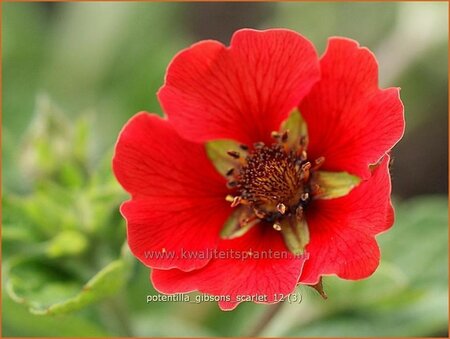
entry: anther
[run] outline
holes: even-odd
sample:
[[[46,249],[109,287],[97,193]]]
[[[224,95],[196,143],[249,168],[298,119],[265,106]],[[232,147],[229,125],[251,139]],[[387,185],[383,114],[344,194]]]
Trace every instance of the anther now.
[[[300,153],[300,159],[303,161],[307,159],[307,152],[305,150],[301,150],[303,151]]]
[[[309,171],[310,167],[311,169],[311,163],[309,162],[305,162],[307,163],[303,164],[301,170],[304,172]]]
[[[238,183],[235,181],[231,181],[227,183],[227,187],[229,188],[233,188],[236,187]]]
[[[234,197],[234,198],[231,205],[232,208],[235,207],[240,204],[241,200],[241,197],[239,196],[238,196]]]
[[[302,136],[299,141],[299,145],[303,148],[307,146],[308,142],[308,140],[307,136]]]
[[[265,218],[266,216],[267,215],[263,212],[259,210],[255,209],[254,208],[254,212],[257,217],[261,219]]]
[[[234,201],[234,197],[231,195],[227,195],[225,198],[226,201],[229,202],[233,202]]]
[[[264,142],[257,142],[253,144],[254,148],[257,149],[262,149],[264,146],[265,148],[265,146]]]
[[[307,201],[309,198],[309,193],[306,192],[302,194],[300,198],[302,201]]]
[[[226,172],[226,176],[231,176],[233,173],[235,169],[236,168],[231,168]]]
[[[279,212],[283,215],[285,214],[287,208],[286,207],[283,203],[278,203],[276,207]]]
[[[275,223],[274,222],[273,227],[276,231],[281,231],[282,228],[280,224],[279,223]]]
[[[248,146],[244,144],[240,144],[239,146],[242,150],[246,151],[250,148]]]
[[[322,156],[318,158],[315,161],[315,165],[313,169],[317,169],[321,166],[322,166],[325,161],[325,157]]]
[[[226,152],[228,153],[227,154],[232,157],[236,159],[239,159],[240,157],[240,153],[236,151],[230,150]]]
[[[274,139],[278,140],[281,136],[281,135],[280,133],[276,131],[272,131],[271,133],[271,137]]]

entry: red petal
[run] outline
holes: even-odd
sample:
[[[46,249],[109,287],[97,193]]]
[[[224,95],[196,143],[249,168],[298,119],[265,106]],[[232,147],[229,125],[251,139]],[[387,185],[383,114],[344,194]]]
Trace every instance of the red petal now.
[[[230,299],[218,301],[220,308],[224,310],[232,310],[242,301],[242,297],[261,298],[253,301],[261,303],[271,303],[279,301],[282,295],[286,295],[294,291],[305,260],[304,256],[293,256],[286,248],[279,232],[272,229],[269,225],[262,224],[254,227],[243,236],[232,240],[224,240],[220,243],[216,257],[205,267],[197,271],[185,272],[176,269],[170,270],[153,270],[151,278],[156,289],[163,293],[182,293],[196,290],[216,296]],[[231,256],[228,258],[219,259],[220,253]],[[250,250],[253,254],[253,258],[247,257]],[[268,257],[271,250],[272,256]],[[263,255],[267,256],[262,259]]]
[[[374,170],[373,175],[369,180],[362,183],[347,196],[340,198],[328,200],[317,200],[309,206],[306,215],[310,233],[310,242],[306,248],[309,258],[304,267],[300,282],[308,284],[314,284],[318,282],[321,275],[328,274],[335,274],[342,278],[355,280],[367,277],[373,273],[379,264],[380,256],[379,249],[374,236],[386,230],[392,226],[394,219],[393,211],[390,200],[391,185],[388,168],[389,157],[387,155],[378,167]]]
[[[128,243],[133,253],[145,264],[152,267],[167,269],[176,267],[183,270],[197,269],[206,265],[208,258],[187,260],[180,255],[182,250],[197,251],[216,248],[220,230],[232,210],[224,200],[227,193],[225,179],[217,172],[209,161],[203,146],[182,140],[168,122],[154,115],[140,113],[133,117],[123,129],[117,142],[113,164],[114,173],[121,184],[132,196],[132,200],[123,205],[121,211],[127,221]]]
[[[311,87],[319,78],[318,58],[312,44],[302,36],[292,31],[280,29],[261,31],[244,29],[234,33],[229,49],[215,41],[204,41],[196,44],[178,54],[171,63],[168,69],[164,86],[160,89],[159,99],[170,120],[181,135],[190,140],[201,142],[217,139],[233,139],[247,144],[257,141],[270,141],[270,132],[278,129],[280,124],[307,93]]]
[[[322,156],[326,159],[323,169],[335,171],[346,171],[364,178],[371,176],[367,165],[376,163],[387,151],[391,149],[402,136],[404,128],[403,106],[399,96],[399,88],[392,88],[381,91],[378,87],[378,69],[375,57],[368,49],[359,47],[355,41],[341,38],[331,38],[324,56],[320,60],[322,78],[312,89],[299,106],[300,110],[308,125],[310,143],[307,151],[313,159]]]

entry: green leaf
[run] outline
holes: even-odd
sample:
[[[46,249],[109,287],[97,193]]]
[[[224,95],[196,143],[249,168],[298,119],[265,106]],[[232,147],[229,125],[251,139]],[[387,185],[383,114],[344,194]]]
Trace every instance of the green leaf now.
[[[430,196],[411,199],[400,204],[396,209],[396,220],[394,226],[387,234],[380,236],[380,244],[384,258],[401,268],[404,273],[413,280],[417,287],[426,288],[430,286],[438,286],[446,288],[448,280],[448,244],[447,240],[448,230],[448,197]]]
[[[55,258],[70,255],[77,255],[83,252],[88,246],[88,242],[85,236],[81,233],[77,231],[71,230],[65,230],[60,233],[53,238],[47,245],[46,250],[47,255],[51,258]]]
[[[75,296],[67,300],[53,304],[48,307],[34,307],[30,308],[30,311],[35,314],[58,314],[71,312],[82,308],[91,303],[93,303],[108,296],[112,295],[122,288],[128,276],[127,268],[123,259],[119,259],[111,263],[104,268],[85,284],[80,292]]]
[[[292,253],[296,255],[303,254],[306,246],[309,242],[309,233],[308,226],[305,219],[298,220],[293,217],[289,218],[285,218],[281,223],[281,232],[285,243],[288,248]]]
[[[319,193],[314,195],[314,198],[319,199],[329,199],[338,198],[346,195],[362,181],[359,177],[350,174],[346,172],[338,172],[316,171],[313,176],[312,183],[319,185]]]
[[[24,137],[24,141],[22,145],[21,156],[21,164],[27,176],[33,180],[36,180],[51,176],[58,170],[59,166],[69,158],[72,146],[71,141],[73,133],[72,132],[71,124],[59,108],[45,95],[40,95],[37,99],[35,114]]]
[[[232,158],[231,156],[226,153],[229,151],[233,151],[237,152],[241,154],[245,154],[246,152],[240,148],[239,143],[229,140],[217,140],[211,141],[205,144],[206,151],[209,158],[219,173],[225,175],[228,170],[236,166],[237,160]]]
[[[40,307],[46,307],[50,305],[72,297],[81,289],[82,283],[75,274],[66,268],[60,263],[53,261],[46,260],[36,256],[31,259],[15,256],[5,263],[6,290],[11,299],[19,303],[27,305],[29,309]]]
[[[307,125],[300,113],[297,109],[294,109],[289,116],[281,125],[280,134],[288,130],[288,138],[286,143],[289,147],[293,147],[294,145],[298,145],[299,141],[301,137],[308,137]]]
[[[41,315],[66,313],[78,310],[90,304],[112,295],[122,288],[128,278],[129,272],[129,266],[125,258],[121,258],[110,263],[89,280],[86,284],[82,285],[80,280],[69,270],[64,268],[56,262],[34,261],[24,261],[11,268],[7,273],[8,280],[6,286],[7,291],[10,297],[16,302],[27,305],[31,313]]]
[[[92,119],[87,115],[82,115],[75,121],[73,143],[73,149],[74,155],[79,162],[83,163],[87,163],[89,158],[88,154],[90,137],[91,135],[91,127],[93,124]]]
[[[18,304],[10,299],[7,294],[3,294],[2,301],[2,309],[6,310],[2,315],[2,335],[5,337],[74,337],[78,338],[85,337],[111,337],[111,333],[109,333],[94,319],[87,317],[83,317],[77,314],[60,315],[57,317],[44,317],[30,313],[26,306]]]
[[[90,167],[89,158],[89,145],[91,133],[91,125],[87,116],[82,115],[74,121],[70,121],[62,111],[45,95],[40,95],[37,101],[35,115],[29,126],[19,150],[20,154],[20,163],[26,178],[31,184],[44,185],[48,182],[56,182],[68,188],[81,187],[85,184]]]

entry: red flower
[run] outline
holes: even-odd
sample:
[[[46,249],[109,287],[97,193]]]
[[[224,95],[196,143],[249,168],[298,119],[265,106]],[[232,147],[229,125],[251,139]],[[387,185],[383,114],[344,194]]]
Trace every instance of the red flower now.
[[[113,163],[115,176],[133,198],[120,208],[127,221],[128,243],[135,256],[152,269],[151,279],[156,289],[164,294],[197,290],[216,296],[222,309],[233,309],[242,300],[271,303],[292,292],[298,283],[316,286],[323,275],[335,274],[344,279],[360,279],[370,276],[378,266],[380,255],[375,236],[391,227],[394,218],[390,200],[389,151],[402,136],[404,128],[403,108],[398,88],[378,89],[377,64],[373,53],[346,38],[330,38],[326,52],[319,60],[311,43],[295,32],[279,29],[260,31],[245,29],[235,33],[229,48],[215,41],[202,41],[179,53],[168,67],[165,83],[158,94],[168,120],[144,112],[132,117],[120,134]]]

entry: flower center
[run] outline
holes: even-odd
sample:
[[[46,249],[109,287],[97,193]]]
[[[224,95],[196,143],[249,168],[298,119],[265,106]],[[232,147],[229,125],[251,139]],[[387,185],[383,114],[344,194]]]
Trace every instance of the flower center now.
[[[252,207],[265,216],[270,217],[274,214],[281,213],[293,212],[302,202],[306,203],[309,198],[309,187],[308,182],[309,172],[308,167],[309,163],[300,160],[291,152],[286,153],[280,145],[276,144],[269,146],[264,146],[247,157],[247,161],[245,165],[241,167],[240,173],[241,173],[238,183],[241,198],[245,199],[251,203]]]
[[[293,145],[288,142],[288,132],[281,134],[274,132],[272,135],[276,142],[269,146],[263,143],[256,143],[251,151],[246,145],[241,145],[242,150],[247,153],[245,157],[235,151],[228,151],[229,155],[238,161],[236,166],[228,171],[227,175],[229,178],[228,187],[235,190],[237,196],[227,195],[227,200],[231,202],[232,207],[242,205],[247,208],[242,214],[246,217],[240,222],[246,223],[256,220],[263,220],[273,224],[274,229],[281,230],[280,222],[283,218],[293,216],[302,219],[303,211],[318,188],[311,184],[311,173],[323,164],[324,158],[322,157],[316,160],[313,165],[307,158],[306,147],[307,142],[306,137],[302,137]]]

